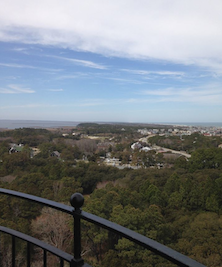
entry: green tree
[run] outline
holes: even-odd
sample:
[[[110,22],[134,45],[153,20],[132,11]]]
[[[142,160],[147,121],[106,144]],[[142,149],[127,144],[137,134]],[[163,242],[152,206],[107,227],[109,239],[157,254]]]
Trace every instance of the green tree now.
[[[183,236],[178,242],[177,247],[181,252],[193,258],[207,266],[212,267],[216,267],[220,266],[222,261],[222,257],[221,253],[222,247],[221,241],[222,235],[222,218],[215,213],[206,212],[208,213],[204,213],[198,214],[195,218],[190,224],[186,231],[184,231]]]

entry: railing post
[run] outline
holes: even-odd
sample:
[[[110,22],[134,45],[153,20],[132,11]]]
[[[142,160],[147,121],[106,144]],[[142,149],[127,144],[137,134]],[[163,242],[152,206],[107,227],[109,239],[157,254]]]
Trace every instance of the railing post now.
[[[15,236],[12,236],[12,267],[15,267],[15,256],[16,258],[15,249]]]
[[[81,231],[80,216],[77,216],[81,214],[81,208],[84,202],[84,198],[81,193],[76,193],[72,195],[70,201],[71,204],[74,208],[73,214],[74,220],[74,253],[73,266],[77,266],[78,267],[83,265],[84,263],[83,259],[81,257]]]
[[[28,241],[27,243],[27,267],[30,267],[31,265],[31,248],[30,247],[31,245]]]

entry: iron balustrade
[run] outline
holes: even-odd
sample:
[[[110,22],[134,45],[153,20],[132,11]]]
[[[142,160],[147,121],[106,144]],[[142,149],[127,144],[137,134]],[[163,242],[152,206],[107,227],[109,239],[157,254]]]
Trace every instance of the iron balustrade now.
[[[42,249],[43,251],[43,266],[46,267],[47,265],[47,251],[53,254],[59,258],[60,263],[60,267],[64,266],[64,261],[70,263],[70,266],[74,266],[71,264],[74,264],[73,260],[73,256],[59,249],[39,240],[30,236],[6,227],[0,226],[0,232],[2,232],[8,234],[12,236],[12,258],[11,263],[12,261],[12,267],[15,267],[15,253],[16,250],[15,245],[15,238],[17,238],[23,240],[27,242],[27,266],[31,266],[30,248],[30,244],[34,245]]]
[[[160,256],[181,267],[207,267],[202,264],[168,247],[129,229],[95,215],[82,211],[81,208],[83,206],[84,200],[82,194],[76,193],[71,196],[70,202],[72,206],[67,205],[35,196],[11,190],[0,188],[0,193],[24,199],[44,205],[63,212],[72,215],[74,219],[74,245],[73,252],[74,256],[71,255],[39,240],[14,230],[1,226],[0,231],[8,234],[12,236],[12,244],[14,243],[14,238],[16,237],[26,241],[27,243],[27,266],[30,266],[30,249],[29,244],[32,244],[43,249],[44,253],[44,266],[46,266],[46,250],[60,258],[60,266],[63,266],[63,262],[67,260],[71,267],[91,267],[86,263],[85,263],[81,256],[81,220],[87,221],[102,228],[106,229],[139,245],[144,248],[149,250]],[[15,247],[13,244],[12,247],[12,257],[15,257]],[[12,263],[15,261],[12,258]]]

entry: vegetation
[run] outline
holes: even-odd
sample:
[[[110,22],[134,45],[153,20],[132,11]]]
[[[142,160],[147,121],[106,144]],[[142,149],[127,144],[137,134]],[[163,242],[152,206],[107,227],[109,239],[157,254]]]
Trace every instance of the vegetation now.
[[[120,224],[166,245],[193,258],[209,267],[221,267],[222,256],[222,149],[217,147],[221,140],[215,137],[207,139],[200,135],[196,134],[188,138],[183,137],[184,147],[189,147],[189,151],[193,151],[190,160],[180,157],[175,160],[171,168],[150,168],[155,162],[161,160],[152,152],[147,153],[135,151],[133,157],[145,158],[147,165],[142,168],[133,170],[129,168],[121,169],[97,163],[99,153],[96,148],[97,143],[93,140],[85,142],[81,140],[74,140],[63,138],[57,133],[52,133],[46,130],[22,129],[1,133],[3,138],[0,142],[0,186],[54,200],[60,202],[68,203],[70,196],[75,192],[82,192],[85,196],[84,210]],[[72,226],[68,218],[62,217],[55,212],[24,201],[0,195],[1,208],[0,215],[0,224],[36,236],[70,252],[71,246],[69,242],[72,230]],[[89,224],[84,222],[83,231],[83,239],[84,259],[95,266],[141,266],[172,266],[171,264],[140,248],[127,241]],[[129,141],[136,134],[132,131],[128,136],[128,141],[121,141],[107,148],[108,152],[121,156],[127,163],[130,157]],[[25,148],[22,152],[9,154],[9,147],[12,140],[18,143],[23,142],[28,148],[35,143],[40,152],[32,158]],[[4,236],[1,254],[1,266],[8,266],[6,262],[9,256],[8,239]],[[112,126],[109,130],[113,137],[120,135],[120,140],[125,140],[126,131],[112,133]],[[154,136],[151,142],[167,145],[166,139]],[[167,138],[172,141],[171,148],[177,148],[181,140],[179,138]],[[21,260],[24,255],[24,245],[21,244],[19,252]],[[52,157],[52,151],[58,151],[62,157]],[[52,224],[58,219],[61,231]],[[40,255],[35,251],[35,259],[37,263]],[[88,156],[88,161],[82,161],[84,154]],[[24,267],[24,261],[20,260],[18,266]],[[87,129],[96,125],[87,125]]]
[[[179,150],[188,151],[186,152],[191,153],[194,151],[199,148],[203,148],[203,149],[207,148],[218,147],[218,146],[221,142],[221,137],[219,136],[215,136],[211,137],[205,136],[199,133],[193,133],[195,134],[180,136],[167,136],[169,137],[156,135],[156,136],[150,138],[149,141],[151,144],[155,144],[161,146],[172,149]]]

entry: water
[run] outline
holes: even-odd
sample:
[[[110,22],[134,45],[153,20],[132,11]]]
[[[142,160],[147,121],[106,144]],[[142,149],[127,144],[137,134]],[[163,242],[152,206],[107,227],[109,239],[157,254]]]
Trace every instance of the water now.
[[[73,127],[77,126],[77,125],[82,122],[70,121],[53,121],[33,120],[0,120],[0,129],[2,128],[7,129],[28,128],[58,128],[67,126],[69,127]],[[172,122],[165,122],[163,123],[156,123],[154,124],[181,126],[186,126],[207,127],[212,127],[221,128],[222,126],[222,122],[176,122],[178,123]]]
[[[61,121],[50,121],[32,120],[0,120],[0,128],[8,129],[27,128],[58,128],[67,126],[74,127],[80,123],[80,122]]]
[[[222,122],[185,122],[183,123],[172,123],[172,125],[189,126],[204,127],[208,128],[211,127],[222,128]]]

